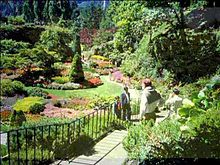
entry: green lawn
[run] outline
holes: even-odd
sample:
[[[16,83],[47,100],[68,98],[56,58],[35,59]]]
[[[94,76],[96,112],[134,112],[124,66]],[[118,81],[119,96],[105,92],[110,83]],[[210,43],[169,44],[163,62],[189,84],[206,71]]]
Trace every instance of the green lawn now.
[[[121,86],[115,83],[110,82],[106,79],[108,79],[108,76],[101,76],[101,78],[104,84],[95,88],[86,89],[68,90],[60,90],[44,89],[47,91],[51,94],[58,96],[62,98],[77,97],[83,97],[92,98],[96,95],[101,96],[116,96],[121,94],[122,90],[123,90]]]

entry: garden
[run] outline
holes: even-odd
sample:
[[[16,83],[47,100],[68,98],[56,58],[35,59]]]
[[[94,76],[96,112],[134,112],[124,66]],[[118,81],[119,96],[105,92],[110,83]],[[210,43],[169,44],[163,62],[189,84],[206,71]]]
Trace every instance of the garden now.
[[[103,1],[54,0],[34,1],[25,0],[23,1],[0,1],[0,35],[1,64],[0,69],[1,82],[0,95],[0,134],[7,134],[9,142],[1,143],[1,156],[11,152],[11,158],[18,156],[22,163],[46,163],[62,158],[68,159],[78,154],[73,152],[83,141],[87,146],[94,145],[94,141],[100,138],[110,130],[120,127],[127,129],[128,134],[122,143],[128,154],[128,161],[135,161],[139,164],[175,163],[183,158],[183,163],[190,163],[187,159],[195,161],[199,158],[207,158],[220,159],[220,146],[219,139],[220,117],[220,35],[219,2],[205,0],[197,1],[193,0],[179,1],[172,0],[124,1],[107,0]],[[184,104],[178,109],[178,116],[164,120],[160,124],[156,124],[151,121],[143,121],[137,125],[130,122],[121,122],[116,120],[111,108],[116,96],[121,94],[123,86],[127,86],[136,93],[132,96],[132,115],[137,115],[140,102],[139,97],[141,89],[141,81],[146,78],[150,78],[157,91],[166,100],[174,88],[178,88]],[[56,152],[62,149],[63,153],[68,155],[60,155]],[[165,105],[161,111],[168,111]],[[67,144],[71,144],[68,148],[63,149]],[[6,162],[10,164],[10,158]]]

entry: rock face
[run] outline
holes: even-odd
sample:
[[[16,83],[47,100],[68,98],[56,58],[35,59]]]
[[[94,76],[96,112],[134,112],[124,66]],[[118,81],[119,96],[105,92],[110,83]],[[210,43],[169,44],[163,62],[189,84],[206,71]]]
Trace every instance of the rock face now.
[[[211,27],[218,28],[220,25],[220,7],[215,7],[211,8],[197,9],[193,11],[187,16],[187,21],[186,19],[187,25],[190,28],[196,29],[199,28],[206,28]]]
[[[20,41],[27,42],[33,44],[35,44],[40,38],[40,36],[41,32],[45,30],[41,25],[41,27],[39,26],[14,26],[12,29],[0,28],[0,38],[1,40],[6,39],[11,39],[19,42]]]

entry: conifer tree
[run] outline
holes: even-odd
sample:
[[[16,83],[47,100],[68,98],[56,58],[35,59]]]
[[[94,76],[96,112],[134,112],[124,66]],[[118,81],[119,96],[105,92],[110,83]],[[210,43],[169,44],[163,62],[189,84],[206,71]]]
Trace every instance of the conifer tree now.
[[[23,5],[23,15],[26,22],[33,22],[34,18],[33,10],[31,9],[33,9],[33,5],[29,0],[25,0],[24,4]]]
[[[81,55],[80,38],[80,33],[79,35],[80,27],[80,18],[79,16],[80,14],[76,1],[74,0],[72,6],[72,10],[73,10],[72,14],[73,26],[72,30],[73,32],[75,44],[74,45],[74,50],[75,50],[72,62],[71,71],[70,69],[69,77],[72,82],[76,82],[78,83],[84,81],[84,74],[82,66]]]
[[[65,20],[70,20],[71,18],[72,11],[71,8],[69,0],[61,0],[61,4],[62,18]]]
[[[35,21],[40,21],[40,15],[39,4],[38,0],[34,0],[33,5],[34,9],[34,13]]]
[[[43,14],[43,19],[45,23],[49,21],[49,14],[48,10],[49,6],[49,1],[51,0],[46,0],[45,4],[44,5],[43,12],[42,16]]]
[[[50,0],[48,9],[49,13],[49,18],[51,22],[57,22],[58,20],[59,15],[60,17],[59,13],[60,13],[57,2],[56,0]]]

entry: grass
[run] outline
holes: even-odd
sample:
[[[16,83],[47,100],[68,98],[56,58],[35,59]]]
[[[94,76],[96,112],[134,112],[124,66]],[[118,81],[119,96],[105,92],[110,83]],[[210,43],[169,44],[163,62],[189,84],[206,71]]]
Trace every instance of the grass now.
[[[60,90],[44,89],[49,93],[55,95],[61,98],[78,97],[88,98],[92,98],[96,95],[104,97],[109,96],[116,96],[121,94],[122,90],[123,90],[121,86],[113,82],[109,82],[107,79],[109,78],[106,76],[101,76],[101,80],[102,80],[104,84],[95,88],[86,89],[68,90]]]

